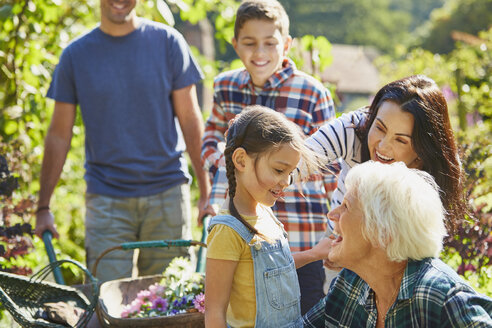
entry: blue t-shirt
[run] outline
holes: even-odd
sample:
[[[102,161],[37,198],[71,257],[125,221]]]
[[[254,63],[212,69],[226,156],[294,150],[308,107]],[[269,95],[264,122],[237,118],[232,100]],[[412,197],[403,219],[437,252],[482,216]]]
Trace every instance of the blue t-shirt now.
[[[183,138],[173,109],[171,95],[172,91],[194,84],[201,80],[202,74],[182,35],[172,27],[140,18],[139,28],[129,34],[121,37],[114,37],[104,33],[98,28],[73,41],[63,52],[54,74],[47,96],[57,101],[79,105],[85,127],[86,174],[87,192],[118,197],[133,197],[153,195],[190,180],[186,161],[182,154],[185,149]]]

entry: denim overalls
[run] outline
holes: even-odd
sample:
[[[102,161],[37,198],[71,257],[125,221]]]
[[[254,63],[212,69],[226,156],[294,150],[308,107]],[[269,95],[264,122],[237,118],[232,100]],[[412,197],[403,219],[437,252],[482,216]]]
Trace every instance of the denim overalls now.
[[[295,266],[286,237],[287,234],[278,220],[272,216],[283,232],[283,237],[271,244],[265,241],[261,240],[251,243],[254,235],[246,226],[233,216],[227,215],[219,215],[212,218],[208,230],[210,232],[214,225],[223,224],[232,228],[239,234],[250,247],[254,266],[254,275],[256,298],[256,310],[255,327],[260,328],[274,327],[277,328],[284,328],[298,327],[301,321],[300,302],[300,290]]]

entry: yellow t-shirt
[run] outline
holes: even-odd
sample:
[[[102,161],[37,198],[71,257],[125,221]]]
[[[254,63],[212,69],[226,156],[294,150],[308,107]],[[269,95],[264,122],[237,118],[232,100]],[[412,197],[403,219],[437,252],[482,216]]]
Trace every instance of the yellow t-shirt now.
[[[228,324],[235,328],[243,328],[254,327],[256,312],[256,303],[253,260],[250,247],[239,235],[236,231],[229,227],[221,224],[214,226],[207,238],[207,258],[223,260],[230,260],[239,262],[235,271],[232,284],[229,305],[227,311],[227,320]],[[283,232],[277,223],[273,220],[273,214],[269,208],[263,208],[260,212],[258,217],[254,216],[253,217],[243,216],[243,218],[260,232],[266,236],[273,239],[278,239]],[[228,211],[221,210],[219,215],[230,214]]]

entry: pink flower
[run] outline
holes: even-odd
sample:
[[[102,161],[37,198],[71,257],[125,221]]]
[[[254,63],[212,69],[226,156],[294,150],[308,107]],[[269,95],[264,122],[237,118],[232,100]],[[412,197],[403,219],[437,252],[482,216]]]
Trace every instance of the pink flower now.
[[[156,283],[148,287],[150,292],[156,295],[156,296],[160,296],[160,297],[164,296],[165,289],[166,288],[158,283]]]
[[[131,304],[129,306],[129,312],[131,313],[138,312],[136,313],[140,312],[141,308],[141,307],[144,303],[141,299],[137,298],[138,299],[133,300]]]
[[[137,295],[137,299],[141,300],[143,304],[144,303],[147,302],[152,301],[153,297],[152,293],[148,290],[141,290]],[[155,297],[155,294],[154,295]]]
[[[129,308],[126,308],[122,311],[121,316],[123,318],[128,318],[131,312],[130,312]]]
[[[194,306],[199,312],[204,313],[205,311],[205,296],[203,293],[199,293],[201,294],[196,295],[193,301]]]
[[[159,297],[157,297],[152,303],[152,309],[156,309],[160,311],[164,312],[167,310],[168,306],[168,302],[166,299]]]

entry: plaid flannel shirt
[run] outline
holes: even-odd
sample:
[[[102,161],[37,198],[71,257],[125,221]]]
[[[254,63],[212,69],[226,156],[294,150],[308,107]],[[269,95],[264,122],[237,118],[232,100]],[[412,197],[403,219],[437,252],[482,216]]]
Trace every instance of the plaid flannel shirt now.
[[[438,259],[428,258],[420,261],[409,261],[402,280],[396,301],[390,308],[387,313],[384,326],[397,328],[416,327],[492,327],[492,299],[477,293],[469,286],[449,267]],[[303,327],[376,327],[377,315],[377,310],[374,298],[375,294],[368,284],[352,271],[343,269],[333,281],[326,297],[304,315],[303,320]]]
[[[202,149],[202,158],[205,169],[209,171],[212,182],[212,191],[209,204],[222,204],[226,196],[228,186],[223,151],[225,144],[224,134],[228,128],[228,122],[243,110],[245,106],[256,104],[266,106],[284,114],[288,119],[296,123],[306,135],[311,135],[321,126],[335,117],[335,111],[330,92],[318,81],[305,73],[298,71],[291,60],[285,59],[282,65],[282,69],[272,75],[262,89],[254,87],[249,74],[244,68],[225,72],[217,76],[214,82],[214,105],[211,114],[206,123]],[[289,243],[292,251],[299,251],[312,248],[324,234],[327,224],[328,202],[332,192],[336,187],[336,176],[329,174],[322,176],[312,176],[308,182],[288,187],[283,198],[278,200],[273,208],[275,214],[282,223],[289,234]]]

